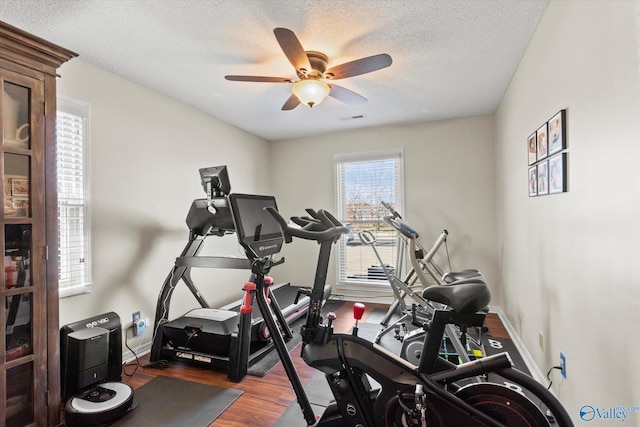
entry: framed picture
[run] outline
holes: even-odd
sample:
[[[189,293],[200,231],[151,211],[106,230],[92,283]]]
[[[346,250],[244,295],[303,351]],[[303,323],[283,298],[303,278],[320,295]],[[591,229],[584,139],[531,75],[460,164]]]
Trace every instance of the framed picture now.
[[[528,172],[529,178],[528,180],[529,184],[528,183],[529,189],[529,195],[530,197],[538,195],[537,194],[538,187],[537,180],[537,167],[533,167],[529,168]]]
[[[5,209],[5,216],[12,217],[29,217],[29,199],[26,197],[13,197],[12,201],[12,205],[7,213],[7,209]]]
[[[549,158],[548,162],[549,164],[548,168],[549,178],[549,194],[567,192],[567,153],[561,153]]]
[[[548,132],[548,154],[551,155],[561,151],[566,148],[566,110],[562,110],[552,117],[548,123],[549,127]]]
[[[3,181],[4,199],[4,217],[25,217],[29,215],[29,180],[28,176],[20,175],[14,175],[6,174]]]
[[[534,132],[533,134],[529,136],[527,140],[528,152],[528,165],[531,165],[535,163],[537,159],[537,150],[536,137],[536,133]]]
[[[538,195],[543,195],[549,193],[549,185],[548,181],[549,181],[548,167],[549,165],[548,160],[546,160],[537,166],[537,189]]]
[[[14,197],[28,197],[29,193],[29,183],[28,179],[24,178],[11,178],[11,195]]]
[[[536,133],[537,145],[537,160],[545,159],[548,155],[548,141],[547,126],[547,122],[538,129]]]

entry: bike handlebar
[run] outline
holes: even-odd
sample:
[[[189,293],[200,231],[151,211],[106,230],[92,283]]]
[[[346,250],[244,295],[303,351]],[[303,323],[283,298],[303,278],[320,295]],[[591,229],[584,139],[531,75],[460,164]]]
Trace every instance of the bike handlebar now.
[[[283,233],[287,243],[291,242],[293,236],[304,239],[320,242],[337,240],[341,235],[349,232],[348,228],[342,225],[330,212],[323,210],[316,211],[312,209],[306,209],[306,212],[312,217],[291,217],[291,220],[301,228],[291,227],[275,208],[271,207],[263,208],[272,215],[278,222]]]
[[[392,215],[393,218],[397,218],[402,219],[402,216],[388,203],[384,201],[381,201],[382,206],[386,208]]]
[[[404,236],[411,239],[415,239],[419,237],[418,233],[410,226],[400,218],[396,218],[391,216],[385,216],[383,219],[386,223],[390,225],[398,232]]]

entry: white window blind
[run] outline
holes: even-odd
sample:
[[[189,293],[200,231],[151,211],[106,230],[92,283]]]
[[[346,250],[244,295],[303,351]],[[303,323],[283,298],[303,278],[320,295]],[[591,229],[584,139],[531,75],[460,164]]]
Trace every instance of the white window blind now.
[[[337,255],[338,286],[364,284],[368,289],[388,286],[381,264],[370,246],[361,243],[358,233],[363,230],[369,230],[377,239],[376,247],[386,265],[394,270],[397,257],[397,235],[382,219],[388,212],[381,204],[382,200],[389,203],[399,210],[403,208],[403,150],[388,150],[390,151],[336,155],[335,160],[337,191],[337,210],[340,220],[350,229],[350,233],[342,238]]]
[[[58,98],[57,125],[57,161],[59,240],[59,289],[61,297],[90,292],[91,286],[90,237],[90,222],[88,198],[88,133],[89,105],[83,102],[66,98]]]

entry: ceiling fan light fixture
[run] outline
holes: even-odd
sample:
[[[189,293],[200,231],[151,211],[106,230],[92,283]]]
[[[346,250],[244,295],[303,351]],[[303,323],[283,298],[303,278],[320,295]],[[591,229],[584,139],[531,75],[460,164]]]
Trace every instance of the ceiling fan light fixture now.
[[[329,95],[330,90],[330,86],[327,84],[318,80],[302,80],[295,83],[292,88],[292,92],[301,102],[311,107],[320,103]]]

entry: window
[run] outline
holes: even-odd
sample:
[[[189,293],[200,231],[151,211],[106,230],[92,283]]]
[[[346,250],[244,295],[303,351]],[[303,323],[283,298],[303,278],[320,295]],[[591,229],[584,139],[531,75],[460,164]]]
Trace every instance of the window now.
[[[382,267],[372,248],[360,241],[358,233],[363,230],[370,231],[377,240],[376,247],[386,265],[394,269],[397,257],[397,239],[395,231],[382,220],[387,211],[381,204],[382,201],[389,203],[397,210],[402,211],[403,203],[403,150],[391,150],[378,152],[337,155],[334,160],[336,172],[337,190],[337,211],[340,219],[351,231],[342,238],[337,252],[337,262],[338,286],[349,285],[356,287],[360,284],[370,287],[388,286]]]
[[[56,123],[57,139],[58,218],[59,226],[59,285],[60,297],[90,292],[91,287],[90,234],[90,223],[88,190],[89,186],[88,179],[88,134],[89,104],[65,97],[58,99],[57,123]]]

